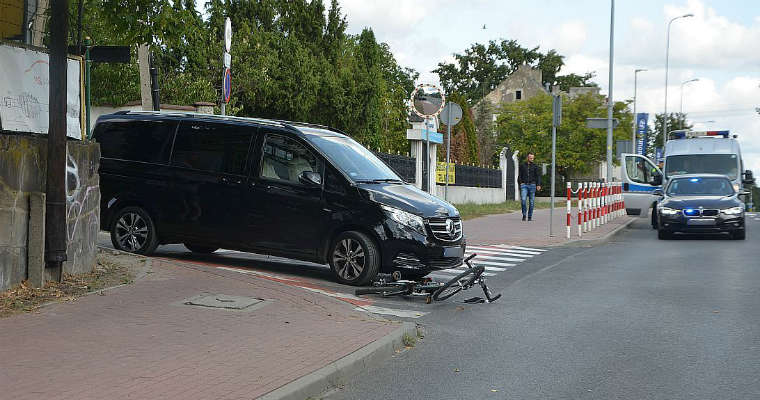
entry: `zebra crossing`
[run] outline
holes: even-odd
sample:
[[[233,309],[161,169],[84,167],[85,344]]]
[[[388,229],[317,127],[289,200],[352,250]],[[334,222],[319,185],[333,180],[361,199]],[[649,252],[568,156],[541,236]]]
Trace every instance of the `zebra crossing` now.
[[[474,260],[476,265],[483,265],[485,268],[484,276],[495,276],[498,272],[503,272],[516,266],[520,263],[543,253],[546,249],[533,248],[500,244],[498,245],[468,245],[465,258],[474,253],[478,255]],[[430,274],[429,277],[442,280],[448,280],[466,270],[467,266],[463,264],[458,267],[436,271]]]

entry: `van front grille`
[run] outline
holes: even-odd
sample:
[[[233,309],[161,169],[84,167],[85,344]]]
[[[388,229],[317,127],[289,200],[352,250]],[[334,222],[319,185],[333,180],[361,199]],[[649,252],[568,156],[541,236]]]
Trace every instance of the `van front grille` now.
[[[439,240],[451,242],[459,240],[462,236],[463,232],[461,219],[458,217],[434,217],[427,220],[429,228],[435,238]]]

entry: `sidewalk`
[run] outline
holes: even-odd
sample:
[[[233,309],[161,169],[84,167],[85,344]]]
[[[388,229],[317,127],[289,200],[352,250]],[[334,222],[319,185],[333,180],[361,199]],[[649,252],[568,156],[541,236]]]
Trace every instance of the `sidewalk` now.
[[[577,218],[577,209],[573,209],[570,241],[566,237],[566,208],[554,208],[553,237],[549,237],[549,227],[550,209],[538,209],[534,211],[533,221],[521,221],[522,215],[520,211],[507,214],[490,215],[464,221],[464,231],[469,245],[494,244],[503,244],[542,247],[589,243],[603,239],[614,231],[632,222],[635,218],[627,216],[619,217],[589,232],[583,233],[582,239],[578,237]]]
[[[254,399],[332,363],[398,331],[400,324],[354,310],[353,304],[300,288],[232,271],[169,263],[153,258],[152,271],[134,283],[80,298],[73,302],[54,304],[42,308],[39,313],[18,315],[0,320],[0,397],[19,400],[28,399]],[[185,305],[184,301],[202,294],[218,294],[266,299],[244,311]]]

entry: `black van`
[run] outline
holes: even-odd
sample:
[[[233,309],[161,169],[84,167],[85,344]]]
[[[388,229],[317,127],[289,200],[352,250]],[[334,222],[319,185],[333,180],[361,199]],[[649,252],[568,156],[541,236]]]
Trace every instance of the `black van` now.
[[[459,214],[455,207],[404,182],[374,154],[344,134],[323,126],[292,122],[208,115],[149,112],[121,112],[99,117],[93,131],[101,147],[100,183],[101,187],[101,227],[110,232],[113,244],[117,249],[148,255],[160,244],[183,243],[190,251],[209,254],[220,248],[232,249],[329,264],[340,282],[355,285],[368,284],[380,271],[390,273],[398,271],[406,278],[418,278],[438,269],[452,268],[461,265],[466,246]]]

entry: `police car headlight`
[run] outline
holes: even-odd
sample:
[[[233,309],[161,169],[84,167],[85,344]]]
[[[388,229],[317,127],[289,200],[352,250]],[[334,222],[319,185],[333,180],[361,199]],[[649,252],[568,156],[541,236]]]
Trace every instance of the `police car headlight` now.
[[[424,222],[422,218],[418,216],[399,209],[383,205],[382,204],[382,208],[391,219],[400,224],[408,227],[424,235],[426,234],[425,229]]]
[[[661,214],[664,215],[677,215],[680,211],[681,210],[674,209],[667,207],[661,207],[660,210]]]
[[[722,212],[727,215],[739,215],[743,213],[744,211],[744,207],[740,206],[736,206],[738,207],[727,208],[729,209],[723,209]]]

